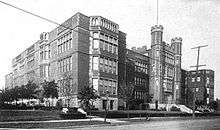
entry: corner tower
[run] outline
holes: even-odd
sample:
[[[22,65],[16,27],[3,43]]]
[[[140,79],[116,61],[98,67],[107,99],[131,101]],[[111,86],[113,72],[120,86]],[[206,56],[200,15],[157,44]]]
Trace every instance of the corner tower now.
[[[155,102],[162,103],[163,91],[162,89],[163,73],[162,71],[164,70],[163,67],[162,63],[163,57],[162,58],[163,45],[162,41],[163,37],[163,26],[161,25],[156,25],[151,28],[151,41],[150,64],[150,94],[152,98],[152,102]]]
[[[176,37],[171,40],[171,45],[174,50],[174,82],[173,97],[175,103],[178,104],[179,104],[181,99],[179,98],[181,98],[180,95],[181,89],[180,91],[181,87],[180,88],[181,80],[181,64],[182,48],[182,38],[180,37]]]

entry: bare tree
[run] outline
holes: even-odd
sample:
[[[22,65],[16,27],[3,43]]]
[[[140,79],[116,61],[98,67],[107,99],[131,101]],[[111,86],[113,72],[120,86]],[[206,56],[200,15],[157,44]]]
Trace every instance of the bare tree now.
[[[61,82],[61,86],[63,90],[63,94],[64,96],[67,100],[67,107],[70,107],[70,102],[73,90],[73,78],[71,74],[71,73],[68,72],[63,74],[63,78]]]
[[[126,104],[126,110],[129,110],[130,105],[134,99],[133,95],[134,93],[134,85],[131,83],[124,83],[120,85],[119,84],[118,93],[118,97],[123,100]]]

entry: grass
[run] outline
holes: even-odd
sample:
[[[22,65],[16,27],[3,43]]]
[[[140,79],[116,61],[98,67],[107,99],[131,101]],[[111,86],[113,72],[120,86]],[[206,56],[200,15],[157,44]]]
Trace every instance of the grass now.
[[[102,121],[79,121],[75,122],[49,122],[33,123],[15,123],[11,124],[11,123],[0,124],[0,128],[20,128],[24,129],[37,128],[64,128],[71,127],[80,126],[78,127],[85,125],[83,126],[87,125],[91,125],[104,124],[108,124],[110,123],[105,123]]]
[[[13,121],[36,121],[53,120],[57,120],[62,119],[59,116],[59,112],[57,111],[50,111],[34,110],[0,110],[0,122]]]

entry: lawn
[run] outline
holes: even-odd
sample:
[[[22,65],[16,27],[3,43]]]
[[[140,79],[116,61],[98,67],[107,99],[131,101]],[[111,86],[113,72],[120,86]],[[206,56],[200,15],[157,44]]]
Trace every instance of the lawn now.
[[[24,129],[35,128],[41,128],[39,129],[44,128],[63,128],[72,127],[76,126],[79,127],[87,125],[91,125],[104,124],[108,124],[110,123],[105,123],[102,121],[78,121],[76,122],[48,122],[32,123],[10,123],[0,124],[0,128],[20,128]]]
[[[59,116],[59,111],[51,111],[35,110],[0,110],[0,122],[11,121],[34,121],[51,120],[57,120],[62,119]]]

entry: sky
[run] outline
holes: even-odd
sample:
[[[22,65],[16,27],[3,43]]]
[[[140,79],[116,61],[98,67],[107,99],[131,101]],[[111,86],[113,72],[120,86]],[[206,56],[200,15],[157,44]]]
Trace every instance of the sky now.
[[[220,44],[217,43],[220,42],[220,0],[159,0],[159,24],[163,25],[164,29],[163,38],[165,42],[170,43],[171,38],[178,36],[183,38],[182,51],[182,69],[191,70],[196,68],[190,68],[190,66],[196,65],[196,61],[197,51],[190,48],[202,45],[207,45],[209,46],[201,49],[200,64],[206,64],[206,66],[199,69],[213,69],[215,72],[215,98],[220,98],[220,50],[219,52]],[[63,22],[78,12],[80,12],[88,16],[99,15],[118,23],[120,30],[127,34],[127,48],[138,47],[146,45],[150,49],[151,41],[150,32],[151,26],[156,25],[156,0],[64,0],[1,0],[12,4],[59,23]],[[48,32],[58,26],[50,23],[0,3],[0,46],[0,88],[3,88],[5,84],[5,75],[11,72],[12,59],[21,53],[39,39],[40,32]]]

